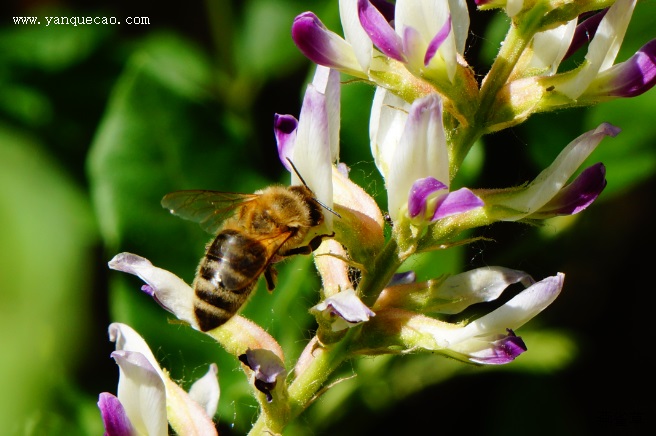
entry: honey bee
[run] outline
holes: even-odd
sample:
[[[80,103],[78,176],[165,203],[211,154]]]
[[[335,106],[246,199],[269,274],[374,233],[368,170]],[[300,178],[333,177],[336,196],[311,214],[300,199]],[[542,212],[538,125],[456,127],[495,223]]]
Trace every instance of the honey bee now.
[[[243,305],[256,285],[260,276],[264,275],[268,291],[274,290],[277,275],[274,264],[284,258],[299,254],[309,254],[316,250],[324,238],[333,237],[335,233],[318,235],[305,242],[311,231],[324,222],[323,208],[338,216],[336,212],[321,203],[299,175],[303,184],[291,186],[270,186],[250,194],[200,190],[177,191],[165,195],[160,204],[179,217],[199,223],[204,230],[217,236],[206,245],[206,253],[199,263],[193,284],[195,294],[194,313],[200,329],[206,331],[219,327],[229,320]]]

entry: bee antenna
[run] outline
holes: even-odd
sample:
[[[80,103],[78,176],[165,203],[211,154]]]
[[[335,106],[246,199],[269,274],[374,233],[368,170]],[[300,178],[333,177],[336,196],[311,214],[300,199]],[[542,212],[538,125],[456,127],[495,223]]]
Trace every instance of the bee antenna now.
[[[304,186],[309,189],[311,189],[309,187],[289,157],[286,157],[286,159],[290,164],[295,173],[299,178]],[[315,197],[313,199],[322,207],[339,218],[342,219],[341,215],[323,203]]]
[[[341,215],[331,208],[324,204],[319,200],[317,198],[313,198],[317,203],[318,204],[325,209],[336,216],[341,219],[342,218]]]
[[[299,178],[304,186],[308,188],[309,190],[309,187],[297,169],[294,164],[289,157],[286,157],[286,159],[290,164],[294,172]]]

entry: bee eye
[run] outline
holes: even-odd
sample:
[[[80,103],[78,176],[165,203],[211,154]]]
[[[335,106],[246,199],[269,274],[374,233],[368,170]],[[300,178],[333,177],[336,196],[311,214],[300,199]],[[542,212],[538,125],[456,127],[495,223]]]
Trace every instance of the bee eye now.
[[[324,219],[322,207],[316,202],[312,201],[307,203],[310,214],[310,221],[314,227],[322,223]]]

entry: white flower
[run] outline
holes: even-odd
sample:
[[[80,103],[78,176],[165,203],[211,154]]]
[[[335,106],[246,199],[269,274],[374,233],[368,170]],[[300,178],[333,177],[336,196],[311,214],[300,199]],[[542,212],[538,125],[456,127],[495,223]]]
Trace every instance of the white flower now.
[[[293,116],[276,114],[274,120],[274,131],[277,139],[279,156],[282,162],[291,173],[292,185],[302,184],[301,177],[321,203],[329,208],[333,206],[332,168],[339,154],[340,93],[339,72],[326,67],[318,66],[312,83],[307,87],[298,122]],[[332,213],[323,213],[327,228],[332,227]],[[293,171],[288,158],[298,170],[298,175]]]
[[[601,141],[605,136],[616,136],[620,129],[607,123],[603,123],[594,130],[584,133],[566,146],[549,167],[543,171],[526,187],[508,192],[499,191],[486,194],[482,192],[477,193],[484,199],[486,207],[491,211],[495,208],[502,208],[504,216],[501,220],[512,221],[519,220],[535,213],[539,213],[544,206],[561,193],[570,178]]]
[[[482,201],[466,188],[449,193],[449,154],[442,119],[442,101],[438,94],[431,94],[416,100],[410,105],[383,88],[378,88],[374,97],[370,125],[370,136],[372,153],[379,170],[384,177],[388,194],[388,209],[390,217],[395,221],[405,214],[411,217],[432,221],[469,210],[483,205]]]
[[[110,340],[116,343],[116,351],[111,354],[119,366],[120,373],[117,396],[107,393],[100,394],[98,405],[101,411],[107,435],[130,435],[167,436],[169,423],[178,434],[203,436],[217,434],[212,418],[218,405],[219,390],[216,364],[211,364],[208,373],[194,384],[188,394],[168,377],[167,373],[160,368],[154,356],[143,338],[128,325],[113,322],[109,328]]]

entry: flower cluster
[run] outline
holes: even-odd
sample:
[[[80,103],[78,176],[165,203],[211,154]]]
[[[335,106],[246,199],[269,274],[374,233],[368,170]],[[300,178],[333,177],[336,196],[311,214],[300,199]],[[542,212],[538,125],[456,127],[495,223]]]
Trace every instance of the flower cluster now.
[[[339,0],[343,37],[327,28],[313,12],[305,12],[294,19],[291,36],[302,53],[318,65],[313,81],[307,87],[300,115],[275,114],[274,127],[280,161],[291,174],[291,185],[307,184],[325,210],[322,227],[307,237],[333,232],[313,253],[322,282],[317,304],[308,309],[317,319],[317,332],[289,373],[281,345],[259,326],[237,314],[221,327],[205,332],[241,361],[262,410],[253,430],[278,433],[309,405],[339,364],[358,355],[396,354],[430,351],[473,364],[508,364],[528,349],[516,331],[555,300],[564,286],[563,272],[536,281],[528,273],[494,265],[419,282],[411,272],[399,273],[399,268],[415,254],[469,243],[463,232],[502,221],[536,222],[556,216],[578,214],[596,200],[606,186],[605,167],[601,162],[578,171],[603,138],[619,134],[619,128],[605,123],[573,140],[536,178],[523,185],[500,189],[454,186],[454,179],[474,142],[484,135],[519,124],[532,114],[638,95],[656,84],[656,39],[646,44],[629,61],[613,64],[635,6],[636,0],[557,2],[543,0],[477,1],[479,9],[503,8],[513,22],[495,63],[480,84],[464,56],[469,27],[469,12],[465,0],[397,0],[395,4],[380,0]],[[112,325],[109,333],[118,346],[113,356],[121,368],[118,398],[103,393],[99,403],[109,434],[133,434],[112,430],[120,427],[156,434],[169,423],[191,420],[205,426],[217,407],[216,367],[202,380],[213,387],[193,388],[187,396],[159,367],[141,339],[126,326]],[[349,179],[348,167],[339,160],[340,72],[375,86],[369,129],[372,157],[385,182],[391,236],[385,238],[386,219],[373,198]],[[140,256],[122,252],[108,263],[112,269],[136,275],[146,282],[143,289],[165,308],[192,327],[201,330],[194,311],[195,290],[176,275],[159,268]],[[522,287],[513,298],[474,319],[463,314],[471,305],[496,301],[509,286]],[[584,45],[583,38],[590,38],[584,62],[571,71],[560,71],[563,60]],[[138,399],[148,390],[158,399],[142,407]],[[200,389],[205,399],[196,404],[187,401]],[[604,8],[583,21],[580,16]],[[199,406],[206,414],[191,415]],[[142,394],[125,396],[128,389]]]

